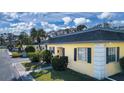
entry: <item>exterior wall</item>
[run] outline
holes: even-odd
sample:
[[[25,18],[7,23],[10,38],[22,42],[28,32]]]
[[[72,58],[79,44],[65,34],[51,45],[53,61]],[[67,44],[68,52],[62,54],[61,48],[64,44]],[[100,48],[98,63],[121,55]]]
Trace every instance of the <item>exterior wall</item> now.
[[[118,73],[121,72],[121,68],[120,67],[119,62],[110,62],[112,63],[108,63],[106,66],[107,76],[110,76]],[[124,57],[124,43],[106,43],[105,46],[108,47],[120,47],[120,58],[123,57]]]
[[[93,76],[93,63],[94,65],[93,60],[93,53],[94,55],[93,50],[93,46],[96,44],[90,43],[88,44],[62,44],[48,45],[48,50],[50,46],[51,47],[55,47],[55,55],[59,54],[57,53],[57,49],[58,47],[62,47],[65,48],[65,56],[68,56],[69,61],[68,68],[72,69],[78,72],[89,75],[89,76]],[[91,59],[92,57],[91,61],[92,59],[91,64],[86,62],[78,61],[79,60],[75,61],[74,60],[74,48],[80,48],[78,47],[92,48],[91,50],[92,50],[91,54],[92,52],[92,56]]]
[[[110,76],[118,73],[122,71],[121,70],[119,63],[115,62],[111,63],[110,63],[106,65],[107,71],[107,75]]]
[[[119,42],[117,43],[111,43],[107,42],[109,43],[88,43],[72,44],[49,44],[48,47],[49,50],[49,47],[55,47],[55,55],[57,55],[57,47],[61,47],[65,48],[65,56],[68,56],[69,61],[68,68],[72,69],[78,72],[89,75],[90,76],[95,77],[94,74],[94,65],[95,67],[94,62],[94,49],[97,44],[102,44],[105,48],[108,47],[120,47],[120,58],[124,56],[124,43]],[[86,62],[76,61],[75,63],[74,58],[74,48],[78,48],[80,47],[91,48],[92,51],[90,52],[92,53],[91,56],[91,64]],[[112,75],[116,74],[122,71],[121,70],[121,69],[118,62],[111,62],[113,63],[109,63],[105,65],[105,71],[106,69],[105,73],[106,71],[105,75],[106,77]]]

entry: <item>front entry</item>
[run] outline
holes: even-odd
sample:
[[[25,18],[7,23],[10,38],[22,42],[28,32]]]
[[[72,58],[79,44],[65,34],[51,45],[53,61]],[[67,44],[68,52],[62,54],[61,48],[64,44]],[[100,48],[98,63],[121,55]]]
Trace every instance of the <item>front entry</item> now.
[[[93,71],[94,73],[94,77],[100,80],[105,78],[106,76],[106,49],[104,45],[103,44],[99,44],[95,46],[94,49],[94,67]]]
[[[61,47],[57,47],[57,55],[60,56],[65,56],[65,48]]]

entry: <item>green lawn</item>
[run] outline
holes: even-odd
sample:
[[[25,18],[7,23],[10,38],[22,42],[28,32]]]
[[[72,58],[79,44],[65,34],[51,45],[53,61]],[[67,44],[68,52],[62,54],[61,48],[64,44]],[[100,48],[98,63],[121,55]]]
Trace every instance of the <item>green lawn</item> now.
[[[34,80],[41,81],[54,81],[52,80],[56,81],[60,80],[61,81],[93,81],[97,80],[93,78],[83,74],[78,73],[69,69],[68,69],[65,71],[55,71],[52,69],[48,69],[50,70],[43,70],[39,72],[32,72],[31,75],[36,79]]]

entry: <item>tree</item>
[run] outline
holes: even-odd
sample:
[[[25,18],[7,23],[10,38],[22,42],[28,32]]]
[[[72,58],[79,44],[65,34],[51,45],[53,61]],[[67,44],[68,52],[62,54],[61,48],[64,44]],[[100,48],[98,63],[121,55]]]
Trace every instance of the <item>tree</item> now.
[[[30,34],[33,42],[35,42],[37,35],[37,30],[34,28],[32,28]]]
[[[5,41],[3,37],[1,35],[0,37],[0,45],[3,45]]]
[[[36,39],[39,46],[40,51],[41,50],[41,46],[40,45],[42,40],[45,40],[47,38],[47,34],[46,33],[43,29],[39,29],[37,30],[34,28],[32,28],[31,31],[31,36],[34,43]]]
[[[88,28],[87,27],[86,25],[80,25],[78,26],[77,27],[77,31],[81,31]]]
[[[27,43],[28,34],[25,32],[21,32],[19,36],[19,51],[22,51],[23,49],[23,44],[27,44],[26,41]]]
[[[41,57],[42,61],[47,63],[51,63],[52,55],[52,53],[48,50],[44,50],[43,52],[42,50]]]
[[[40,51],[41,50],[41,46],[40,45],[42,40],[45,40],[47,37],[46,33],[43,29],[39,29],[37,32],[37,38],[36,36],[39,47]]]
[[[0,45],[5,45],[5,39],[4,34],[0,34]]]
[[[111,24],[106,22],[107,23],[103,23],[103,27],[106,28],[111,28]]]
[[[12,50],[12,49],[14,46],[13,40],[14,34],[10,33],[8,33],[8,42],[9,40],[8,45],[10,50]]]
[[[67,31],[66,32],[68,35],[70,33],[70,29],[67,28],[63,31]]]

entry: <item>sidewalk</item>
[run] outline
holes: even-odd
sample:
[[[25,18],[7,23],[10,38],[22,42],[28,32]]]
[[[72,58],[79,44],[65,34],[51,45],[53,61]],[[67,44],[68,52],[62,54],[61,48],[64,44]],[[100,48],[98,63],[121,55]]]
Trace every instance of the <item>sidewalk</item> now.
[[[52,66],[47,66],[49,67],[45,67],[38,69],[34,70],[34,72],[38,72],[43,70],[52,69]]]
[[[33,70],[27,71],[25,71],[25,68],[20,64],[22,63],[13,63],[13,67],[14,65],[15,67],[18,72],[20,76],[23,81],[35,81],[35,79],[33,79],[33,78],[30,74],[32,71],[33,73]],[[53,68],[51,67],[53,66],[47,66],[49,67],[45,67],[40,69],[34,70],[34,72],[38,72],[42,70],[49,69]]]

